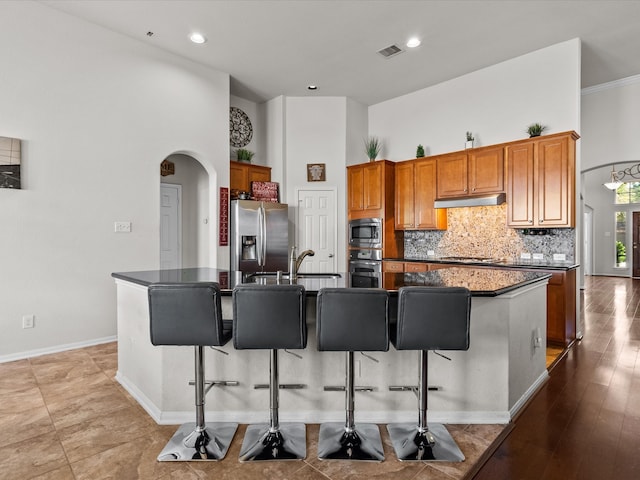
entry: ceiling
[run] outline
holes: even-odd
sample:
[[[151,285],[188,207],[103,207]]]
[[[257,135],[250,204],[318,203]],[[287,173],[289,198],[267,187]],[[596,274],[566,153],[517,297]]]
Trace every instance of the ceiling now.
[[[458,1],[308,0],[172,0],[41,0],[44,4],[231,75],[231,94],[259,103],[278,96],[347,96],[367,106],[436,84],[511,58],[578,37],[582,39],[582,88],[640,74],[640,1],[536,0]],[[407,51],[386,60],[376,52],[394,43]],[[201,45],[192,44],[187,37],[194,29],[204,34],[209,41]],[[405,42],[411,36],[421,37],[422,45],[414,49],[406,49]],[[306,89],[311,83],[319,87],[314,93]]]

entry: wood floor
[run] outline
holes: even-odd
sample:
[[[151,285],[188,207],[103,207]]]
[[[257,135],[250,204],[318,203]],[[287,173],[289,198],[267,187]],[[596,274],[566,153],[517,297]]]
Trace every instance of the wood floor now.
[[[640,280],[617,277],[587,277],[581,305],[585,326],[584,339],[576,344],[550,370],[550,379],[515,421],[514,428],[480,471],[474,476],[474,480],[553,480],[636,480],[640,477]]]

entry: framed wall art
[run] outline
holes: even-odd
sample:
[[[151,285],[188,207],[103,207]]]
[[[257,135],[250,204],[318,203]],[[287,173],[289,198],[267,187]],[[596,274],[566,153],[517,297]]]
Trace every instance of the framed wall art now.
[[[21,189],[21,177],[20,173],[21,163],[21,140],[16,138],[0,137],[0,188]]]
[[[326,181],[326,171],[324,163],[315,163],[311,164],[307,164],[307,182],[313,182]]]

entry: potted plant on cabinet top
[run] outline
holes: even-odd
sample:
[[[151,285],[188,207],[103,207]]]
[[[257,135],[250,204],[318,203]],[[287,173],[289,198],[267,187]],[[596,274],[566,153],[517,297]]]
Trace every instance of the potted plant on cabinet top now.
[[[416,154],[416,158],[420,158],[425,156],[425,153],[424,148],[420,143],[417,148]]]
[[[371,136],[364,140],[364,142],[366,153],[370,161],[371,162],[375,161],[377,156],[381,149],[382,144],[378,137]]]
[[[467,131],[466,134],[466,139],[465,148],[473,148],[474,144],[474,137],[472,133],[473,132]]]
[[[243,162],[251,163],[251,161],[255,153],[249,150],[242,148],[236,150],[236,157],[238,161]]]
[[[542,133],[547,127],[539,123],[535,123],[530,125],[527,129],[527,133],[529,134],[530,138],[540,136]]]

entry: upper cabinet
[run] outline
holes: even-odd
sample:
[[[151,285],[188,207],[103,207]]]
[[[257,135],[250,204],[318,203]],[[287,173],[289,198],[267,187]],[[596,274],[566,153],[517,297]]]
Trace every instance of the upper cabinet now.
[[[271,181],[271,168],[265,166],[255,165],[243,162],[230,161],[230,188],[232,198],[236,196],[238,191],[250,192],[251,182],[256,181]]]
[[[436,160],[430,158],[412,160],[396,163],[395,174],[395,229],[400,230],[441,230],[446,229],[447,225],[446,209],[435,209],[434,204],[436,193]]]
[[[387,217],[385,210],[393,207],[394,167],[394,163],[386,160],[347,166],[348,188],[348,206],[349,218],[366,218],[370,217],[381,218]]]
[[[473,149],[463,152],[459,152],[431,157],[437,160],[437,199],[473,196],[504,192],[504,146],[491,146]]]
[[[575,143],[579,136],[573,131],[559,134],[549,135],[515,143],[506,146],[507,180],[507,225],[514,228],[531,227],[548,228],[575,227]]]

